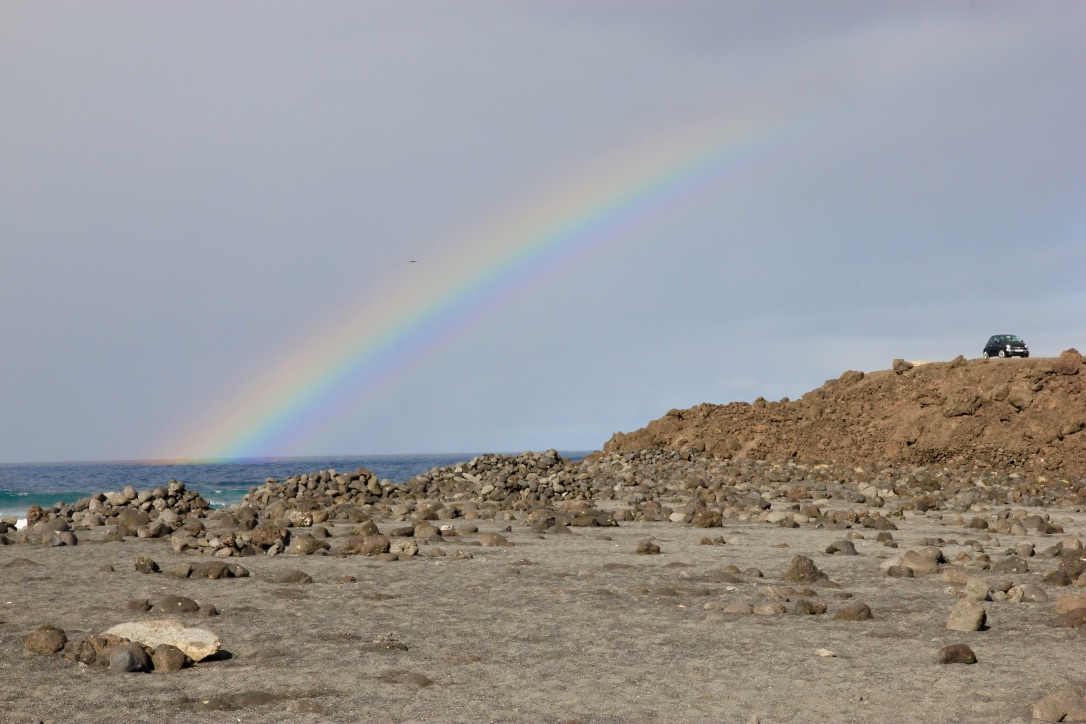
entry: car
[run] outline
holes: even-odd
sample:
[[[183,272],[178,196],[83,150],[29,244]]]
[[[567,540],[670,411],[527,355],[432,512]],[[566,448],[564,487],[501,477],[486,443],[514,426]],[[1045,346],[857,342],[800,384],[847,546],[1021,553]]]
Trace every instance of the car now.
[[[1030,356],[1028,346],[1018,335],[1004,334],[991,336],[984,347],[983,352],[983,357],[988,358],[995,356],[1001,358],[1017,356],[1025,358]]]

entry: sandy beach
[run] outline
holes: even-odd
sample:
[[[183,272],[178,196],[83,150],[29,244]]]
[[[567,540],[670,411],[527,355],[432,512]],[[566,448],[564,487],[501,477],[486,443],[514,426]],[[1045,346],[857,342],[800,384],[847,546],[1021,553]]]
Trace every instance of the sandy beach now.
[[[0,549],[0,662],[0,704],[6,721],[824,721],[1029,721],[1034,703],[1057,688],[1086,679],[1077,629],[1050,627],[1056,597],[1070,591],[1042,583],[1060,561],[1041,552],[1083,528],[1082,513],[1052,514],[1065,533],[1020,537],[967,529],[953,513],[908,511],[892,534],[898,549],[876,541],[874,529],[825,529],[730,521],[707,530],[684,524],[625,522],[614,528],[572,528],[541,534],[518,519],[475,521],[478,532],[448,536],[441,546],[421,545],[419,555],[403,560],[288,554],[231,558],[250,572],[249,577],[208,580],[175,578],[170,571],[207,558],[174,552],[167,541],[130,538],[122,542],[96,542],[93,530],[75,547],[10,545]],[[73,635],[101,632],[121,622],[164,618],[128,609],[132,600],[156,601],[169,594],[215,606],[218,616],[173,616],[221,638],[221,654],[173,673],[120,673],[24,651],[24,638],[44,623]],[[1027,540],[1036,546],[1025,573],[973,571],[997,589],[1036,583],[1048,590],[1047,602],[986,601],[988,628],[971,632],[949,630],[946,622],[964,587],[947,581],[966,569],[945,563],[937,574],[889,578],[880,565],[908,550],[936,543],[949,562],[981,545],[996,562],[1009,547]],[[806,555],[834,583],[805,585],[781,580],[795,555]],[[938,649],[958,642],[970,646],[979,661],[973,665],[935,663]],[[870,620],[837,620],[834,613],[858,602],[871,607]],[[850,533],[857,555],[829,555],[824,550]],[[295,569],[309,575],[311,583],[274,583],[273,577]],[[133,565],[138,556],[152,557],[162,572],[140,574]],[[826,614],[796,615],[800,600],[826,604]],[[745,600],[764,615],[727,613],[725,608]],[[480,546],[487,532],[500,534],[511,546]],[[635,552],[647,540],[660,547],[654,556]],[[352,526],[330,526],[333,541]]]

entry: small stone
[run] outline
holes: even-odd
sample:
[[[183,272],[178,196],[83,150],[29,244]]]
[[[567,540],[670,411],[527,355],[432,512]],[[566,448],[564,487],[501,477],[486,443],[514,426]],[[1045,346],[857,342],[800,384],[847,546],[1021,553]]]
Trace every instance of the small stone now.
[[[834,620],[853,621],[860,621],[872,619],[872,612],[869,606],[863,603],[855,603],[838,610],[834,615]]]
[[[193,571],[193,564],[187,563],[180,563],[172,568],[169,574],[173,577],[184,579],[189,577]]]
[[[150,609],[152,613],[166,613],[170,614],[183,613],[196,613],[199,609],[199,605],[192,599],[183,596],[169,595],[161,599]]]
[[[287,553],[297,555],[312,555],[320,551],[329,549],[330,545],[325,540],[316,539],[311,533],[293,536],[289,545],[286,550]]]
[[[992,565],[991,570],[995,572],[1004,573],[1011,573],[1018,574],[1028,572],[1029,568],[1027,562],[1018,556],[1009,556],[1009,557]]]
[[[986,625],[986,612],[984,606],[978,602],[967,600],[962,600],[953,607],[946,625],[947,629],[969,632],[981,630]]]
[[[138,672],[149,671],[151,667],[151,660],[138,642],[127,641],[118,645],[110,655],[109,666],[110,671],[117,673]]]
[[[250,574],[248,570],[239,564],[233,563],[226,564],[229,577],[238,578],[242,578],[249,577]]]
[[[937,557],[930,555],[926,555],[909,549],[902,557],[901,565],[912,569],[914,573],[923,574],[932,574],[939,572],[939,561]]]
[[[273,583],[286,584],[312,584],[314,581],[312,577],[303,571],[293,569],[279,572],[271,576],[268,580]]]
[[[158,572],[160,569],[157,563],[147,556],[140,556],[135,559],[135,570],[140,573],[149,574]]]
[[[824,551],[828,554],[858,555],[855,546],[851,540],[841,540],[830,544]]]
[[[753,607],[753,614],[763,616],[779,616],[785,614],[787,609],[783,603],[766,603]]]
[[[914,578],[914,573],[912,569],[908,567],[899,565],[893,565],[888,567],[886,572],[889,577],[902,578]]]
[[[795,615],[821,615],[827,612],[827,605],[821,602],[817,603],[811,601],[805,598],[801,598],[796,601],[793,611]]]
[[[408,558],[418,555],[419,551],[418,543],[414,540],[410,539],[398,539],[390,543],[390,552],[402,557]]]
[[[1076,608],[1058,615],[1049,621],[1048,625],[1054,627],[1081,628],[1086,621],[1086,608]]]
[[[972,576],[967,581],[965,589],[966,599],[974,601],[985,601],[989,599],[991,592],[991,588],[986,580],[978,576]]]
[[[1056,569],[1043,577],[1043,581],[1049,585],[1062,586],[1070,586],[1072,582],[1071,578],[1065,570],[1061,569]]]
[[[167,644],[161,644],[152,650],[151,659],[154,673],[168,673],[178,671],[185,666],[187,659],[186,655],[177,647]]]
[[[1054,610],[1058,613],[1066,613],[1079,608],[1086,608],[1086,597],[1075,594],[1065,594],[1056,599],[1054,606]]]
[[[127,610],[143,613],[147,612],[151,609],[151,605],[148,599],[132,599],[127,602],[125,608]]]
[[[138,671],[138,664],[132,653],[126,649],[119,649],[113,653],[110,658],[109,669],[114,672],[121,673]]]
[[[44,655],[52,655],[62,650],[67,642],[66,634],[61,628],[46,624],[24,638],[24,651]]]
[[[1069,686],[1057,690],[1040,700],[1034,705],[1032,713],[1033,719],[1046,722],[1075,721],[1086,721],[1086,700],[1077,687]]]
[[[971,648],[965,644],[952,644],[942,648],[937,652],[936,659],[936,663],[941,664],[975,664],[977,661],[975,654]]]
[[[643,555],[651,555],[660,554],[661,550],[659,546],[651,541],[644,541],[636,547],[635,553]]]
[[[751,615],[753,612],[753,608],[750,602],[744,601],[737,601],[728,605],[723,609],[723,613],[739,615]]]
[[[1046,602],[1048,599],[1048,595],[1044,588],[1036,584],[1024,584],[1019,587],[1022,597],[1022,601],[1029,602]]]
[[[836,657],[836,653],[830,650],[824,648],[820,648],[815,650],[815,655],[819,657],[825,658],[829,658]]]
[[[376,556],[389,552],[391,545],[390,539],[382,534],[371,534],[369,535],[351,535],[343,542],[335,552],[341,556],[353,555]]]
[[[801,555],[797,555],[792,558],[788,569],[784,576],[784,580],[792,582],[812,583],[827,578],[826,574],[819,569],[810,558]]]
[[[479,540],[480,545],[484,547],[508,547],[514,545],[507,539],[498,533],[488,532],[480,535]]]
[[[214,580],[231,577],[230,567],[223,561],[216,560],[214,561],[202,561],[192,566],[189,577],[195,579],[209,579]]]

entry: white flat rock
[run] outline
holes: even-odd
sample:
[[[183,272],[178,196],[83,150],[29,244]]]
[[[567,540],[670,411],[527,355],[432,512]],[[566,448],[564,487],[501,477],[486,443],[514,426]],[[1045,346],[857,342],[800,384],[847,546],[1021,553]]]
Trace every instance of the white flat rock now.
[[[196,663],[218,652],[220,648],[220,639],[212,632],[202,628],[187,627],[179,621],[170,619],[122,623],[111,628],[105,633],[128,639],[152,648],[162,644],[174,645]]]

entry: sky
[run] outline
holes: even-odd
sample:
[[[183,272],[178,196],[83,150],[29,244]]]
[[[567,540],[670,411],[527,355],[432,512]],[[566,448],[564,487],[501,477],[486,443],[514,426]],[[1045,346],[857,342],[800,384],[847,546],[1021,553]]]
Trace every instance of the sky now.
[[[72,2],[5,0],[0,15],[0,462],[591,450],[678,407],[799,396],[847,370],[885,370],[894,361],[977,357],[990,334],[1019,333],[1038,357],[1086,346],[1086,43],[1086,3],[1070,0],[1035,2],[649,1],[218,0]]]

